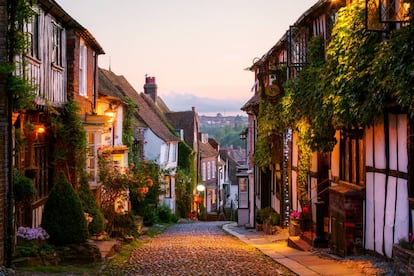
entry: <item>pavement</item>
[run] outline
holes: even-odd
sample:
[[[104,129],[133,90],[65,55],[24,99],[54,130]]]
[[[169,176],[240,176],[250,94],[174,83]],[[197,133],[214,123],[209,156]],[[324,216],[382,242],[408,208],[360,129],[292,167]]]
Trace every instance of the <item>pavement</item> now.
[[[367,257],[361,257],[354,259],[350,259],[342,258],[321,254],[321,251],[302,251],[288,246],[287,240],[289,236],[287,230],[282,230],[274,235],[267,235],[262,232],[258,232],[254,229],[249,229],[239,226],[235,223],[223,224],[223,230],[236,237],[242,241],[256,248],[266,255],[283,265],[295,273],[302,276],[325,275],[393,275],[391,269],[390,263],[385,262],[385,267],[376,268],[375,266],[378,260]]]

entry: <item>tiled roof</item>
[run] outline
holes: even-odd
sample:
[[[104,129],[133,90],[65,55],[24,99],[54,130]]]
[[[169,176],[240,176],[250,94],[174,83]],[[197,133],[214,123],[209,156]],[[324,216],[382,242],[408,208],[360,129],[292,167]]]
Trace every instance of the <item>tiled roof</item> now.
[[[246,111],[255,108],[259,105],[260,97],[259,98],[259,93],[255,93],[241,108],[241,110]]]
[[[179,141],[179,139],[168,126],[166,123],[166,119],[160,117],[160,112],[156,112],[156,106],[155,108],[148,103],[145,98],[146,97],[143,93],[139,94],[136,91],[124,76],[120,76],[115,74],[111,71],[100,68],[99,71],[109,79],[118,89],[122,94],[130,99],[138,105],[138,110],[135,115],[143,122],[161,139],[165,141]]]
[[[38,0],[37,3],[48,13],[52,15],[65,23],[65,25],[71,28],[75,29],[79,31],[81,35],[96,52],[98,54],[103,54],[105,53],[102,47],[89,31],[80,24],[65,11],[56,1],[52,0]]]
[[[172,126],[176,129],[183,129],[184,131],[184,141],[189,145],[192,147],[194,144],[194,137],[197,137],[198,133],[197,114],[195,111],[183,111],[179,112],[169,112],[165,114]]]
[[[218,155],[218,152],[208,143],[201,143],[200,141],[199,146],[199,150],[201,158],[214,157]]]
[[[228,174],[230,181],[232,185],[236,185],[238,184],[237,179],[237,168],[240,164],[230,156],[229,151],[228,149],[221,149],[220,152],[220,156],[222,160],[228,160],[228,164],[229,168],[228,169]]]

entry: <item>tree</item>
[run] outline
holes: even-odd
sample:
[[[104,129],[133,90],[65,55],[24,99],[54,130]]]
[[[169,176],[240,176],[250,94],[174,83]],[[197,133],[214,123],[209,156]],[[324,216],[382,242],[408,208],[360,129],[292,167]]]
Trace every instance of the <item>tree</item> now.
[[[80,181],[80,186],[78,191],[78,195],[80,199],[83,210],[87,213],[92,217],[92,221],[88,225],[88,229],[90,234],[96,234],[101,233],[104,229],[104,218],[103,214],[98,206],[94,196],[92,192],[89,187],[89,183],[88,182],[86,173],[82,173]]]
[[[49,241],[53,244],[57,245],[61,245],[75,243],[84,243],[88,237],[87,224],[79,197],[74,190],[65,177],[63,172],[59,172],[52,190],[46,202],[43,213],[41,226],[49,233],[50,237]]]

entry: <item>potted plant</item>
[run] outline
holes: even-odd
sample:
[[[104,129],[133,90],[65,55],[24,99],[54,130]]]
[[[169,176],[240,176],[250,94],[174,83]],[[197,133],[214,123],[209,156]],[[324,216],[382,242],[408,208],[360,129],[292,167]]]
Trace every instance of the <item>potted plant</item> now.
[[[289,235],[294,236],[299,236],[301,232],[300,225],[301,212],[297,211],[294,211],[290,213],[289,230]]]
[[[263,231],[263,209],[257,209],[256,212],[255,221],[256,219],[256,231]]]

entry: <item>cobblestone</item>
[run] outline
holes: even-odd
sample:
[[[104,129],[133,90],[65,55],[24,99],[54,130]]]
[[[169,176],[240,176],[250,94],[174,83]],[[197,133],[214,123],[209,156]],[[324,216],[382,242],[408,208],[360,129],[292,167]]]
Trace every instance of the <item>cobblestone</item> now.
[[[224,232],[221,227],[225,222],[196,222],[192,223],[187,223],[177,224],[167,229],[164,233],[157,236],[141,247],[134,249],[130,257],[128,265],[117,269],[111,268],[111,271],[106,271],[106,275],[297,275],[288,269],[262,253],[255,248]]]

